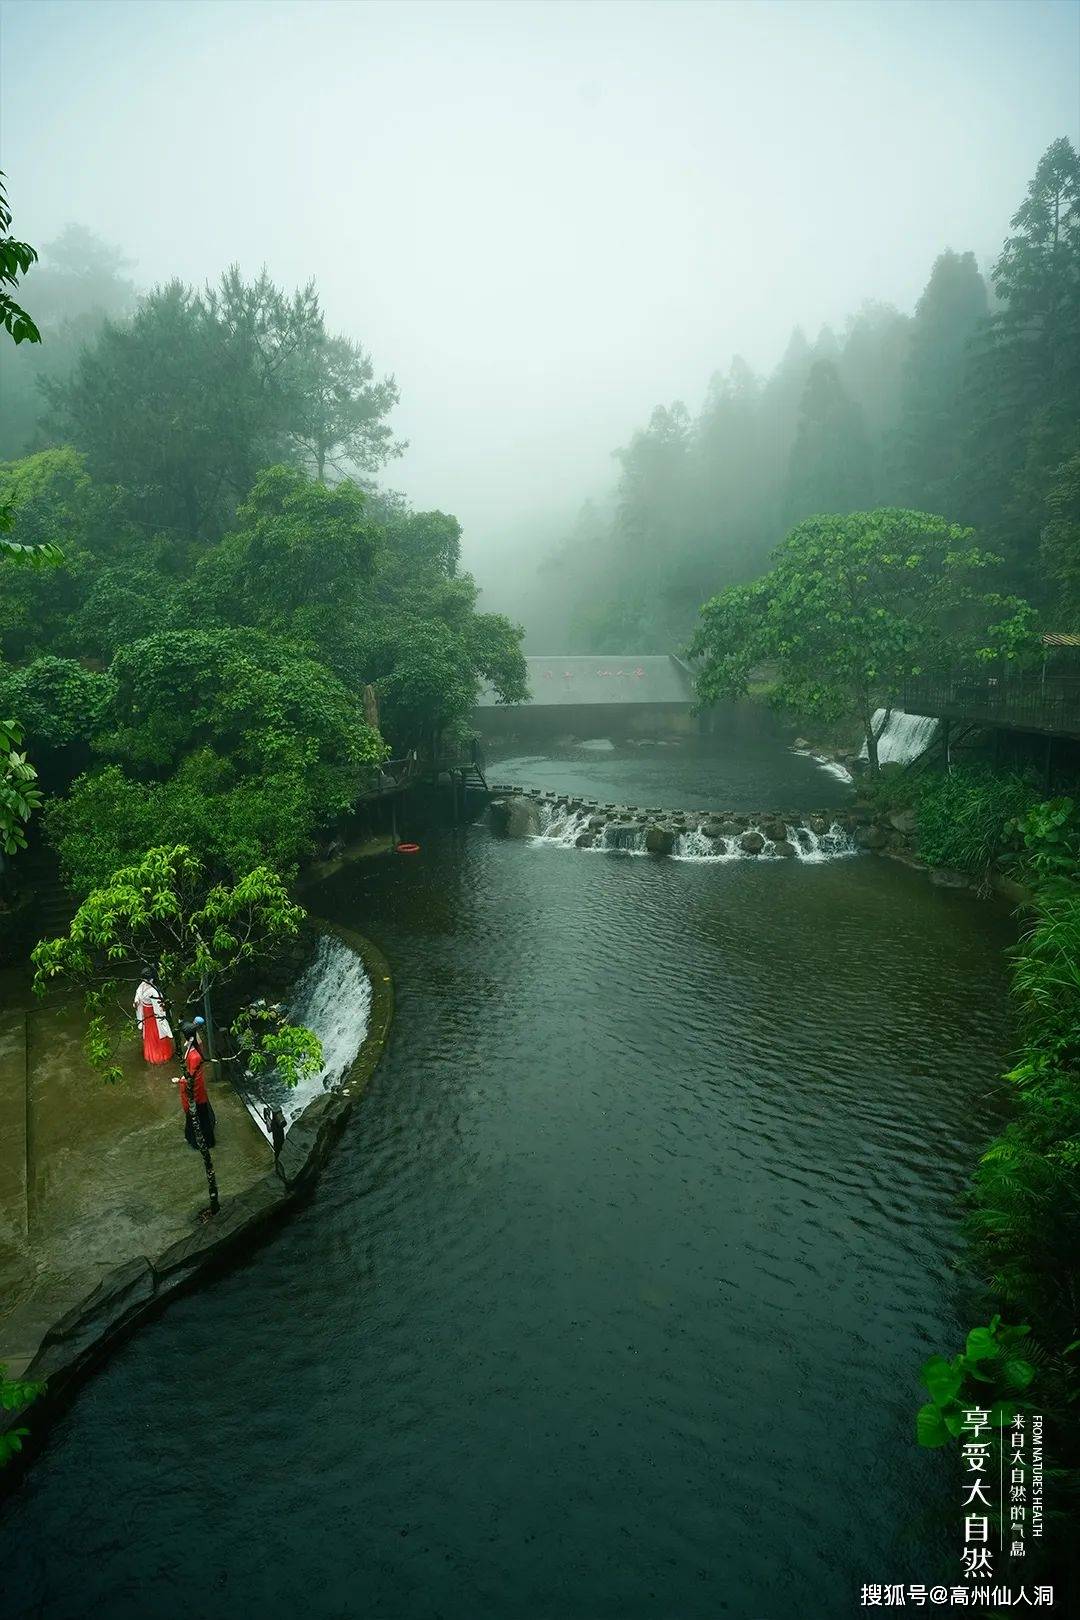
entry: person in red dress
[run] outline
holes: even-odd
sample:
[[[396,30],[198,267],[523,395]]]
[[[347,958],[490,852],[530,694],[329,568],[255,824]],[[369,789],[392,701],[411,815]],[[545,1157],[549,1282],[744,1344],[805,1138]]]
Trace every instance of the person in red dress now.
[[[154,980],[152,968],[144,967],[143,977],[135,993],[134,1004],[137,1025],[142,1039],[144,1060],[152,1064],[166,1063],[173,1057],[175,1049],[173,1034],[167,1015],[163,997]]]
[[[199,1043],[197,1030],[194,1023],[185,1020],[180,1026],[185,1044],[184,1060],[185,1076],[177,1081],[179,1088],[185,1119],[185,1138],[191,1147],[198,1148],[191,1116],[191,1103],[189,1098],[188,1077],[194,1080],[194,1106],[205,1144],[209,1149],[216,1143],[216,1117],[208,1096],[206,1084],[205,1059]]]

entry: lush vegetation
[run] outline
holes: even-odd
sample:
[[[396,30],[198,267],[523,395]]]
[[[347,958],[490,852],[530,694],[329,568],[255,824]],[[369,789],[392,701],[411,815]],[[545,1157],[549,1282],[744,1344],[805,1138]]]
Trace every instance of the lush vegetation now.
[[[290,900],[280,876],[266,867],[255,867],[234,884],[212,882],[203,863],[188,847],[151,847],[136,862],[113,873],[107,883],[91,891],[79,906],[65,936],[40,942],[32,952],[36,990],[42,992],[58,982],[82,988],[90,1014],[85,1047],[89,1062],[110,1082],[122,1078],[115,1056],[118,1043],[131,1029],[124,986],[139,980],[145,963],[153,964],[161,989],[179,1017],[193,1016],[207,993],[231,981],[244,966],[257,961],[264,951],[298,932],[304,912]],[[290,1084],[318,1069],[322,1057],[317,1039],[299,1028],[276,1032],[275,1054],[282,1077]]]
[[[537,648],[566,634],[566,603],[575,604],[567,651],[673,651],[688,639],[702,601],[760,574],[783,535],[809,517],[889,506],[930,512],[978,533],[982,545],[1002,559],[1000,590],[1051,608],[1056,627],[1080,626],[1080,159],[1065,138],[1055,141],[1041,160],[987,285],[971,253],[943,252],[911,317],[881,303],[865,303],[839,335],[826,327],[812,343],[797,329],[773,375],[759,379],[740,358],[714,380],[696,418],[679,402],[662,406],[619,453],[620,479],[611,507],[589,503],[574,529],[544,565],[528,624]]]
[[[43,293],[78,310],[94,291],[101,305],[64,371],[41,371],[36,423],[23,438],[42,447],[0,469],[0,502],[28,556],[62,541],[50,571],[4,569],[0,592],[0,713],[13,716],[3,796],[7,848],[21,845],[21,820],[36,804],[34,769],[49,795],[44,823],[74,890],[85,895],[154,844],[187,844],[222,878],[238,879],[262,863],[288,876],[310,852],[319,834],[352,805],[389,753],[434,752],[465,735],[479,683],[490,680],[507,700],[524,691],[519,633],[505,618],[476,611],[477,587],[460,568],[460,525],[444,512],[417,513],[370,479],[400,448],[386,420],[397,392],[358,345],[327,333],[313,286],[288,297],[264,275],[249,285],[233,270],[203,293],[174,283],[136,301],[108,268],[108,249],[77,230],[61,241],[59,268],[44,266]]]
[[[985,1406],[1002,1401],[994,1422],[1015,1411],[1040,1412],[1047,1418],[1050,1453],[1057,1471],[1057,1513],[1065,1523],[1080,1499],[1080,1385],[1078,1381],[1080,1289],[1080,885],[1077,881],[1080,837],[1074,821],[1070,877],[1060,876],[1061,846],[1055,836],[1045,849],[1045,830],[1060,831],[1065,807],[1058,803],[1029,812],[1024,824],[1057,874],[1044,877],[1014,957],[1011,994],[1020,1037],[1018,1060],[1006,1077],[1016,1091],[1016,1115],[979,1159],[967,1220],[972,1263],[1004,1310],[1024,1320],[1025,1327],[999,1331],[997,1352],[956,1379],[950,1364],[934,1357],[923,1371],[932,1402],[919,1413],[918,1433],[921,1444],[937,1445],[956,1435],[955,1400],[970,1398]]]
[[[1037,858],[1035,847],[1026,848],[1020,831],[1030,817],[1046,813],[1040,802],[1044,794],[1032,775],[1016,771],[998,771],[987,764],[955,765],[951,771],[935,773],[922,778],[915,802],[919,852],[931,865],[953,868],[972,875],[985,887],[996,869],[1008,869],[1021,878],[1030,878],[1029,859]]]
[[[879,694],[898,691],[905,678],[953,660],[1019,657],[1031,643],[1031,610],[1020,600],[988,589],[982,575],[994,572],[996,559],[976,546],[972,532],[926,512],[886,509],[845,516],[820,516],[799,524],[775,553],[771,571],[752,584],[730,587],[706,603],[689,653],[699,660],[697,690],[702,703],[745,695],[757,666],[774,662],[781,677],[771,693],[774,704],[829,722],[854,713],[863,728],[871,771],[878,772],[877,744],[889,711],[874,725]]]

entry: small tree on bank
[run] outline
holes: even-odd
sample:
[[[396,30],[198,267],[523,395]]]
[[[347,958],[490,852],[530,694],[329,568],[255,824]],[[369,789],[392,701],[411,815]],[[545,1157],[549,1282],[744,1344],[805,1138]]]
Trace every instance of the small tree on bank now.
[[[234,884],[208,883],[203,865],[185,845],[149,849],[136,864],[115,871],[107,883],[92,891],[78,908],[66,936],[38,943],[32,954],[35,990],[41,995],[53,984],[76,985],[84,990],[89,1018],[84,1048],[89,1062],[110,1083],[123,1077],[115,1056],[120,1040],[131,1031],[130,986],[140,978],[143,963],[155,964],[161,989],[181,1015],[196,1008],[208,991],[229,981],[242,968],[282,940],[297,934],[305,912],[289,900],[281,877],[266,866],[256,868]],[[292,1084],[318,1070],[323,1057],[317,1036],[300,1026],[278,1025],[245,1054],[255,1069],[272,1063],[285,1083]],[[212,1207],[217,1203],[212,1163],[203,1147]]]
[[[728,588],[705,604],[689,655],[701,660],[696,686],[702,705],[746,694],[753,669],[763,663],[776,663],[781,677],[772,700],[779,706],[829,723],[855,712],[864,731],[871,772],[878,772],[878,740],[888,720],[891,702],[905,679],[934,670],[1003,658],[1015,661],[1034,645],[1034,611],[1021,599],[988,591],[984,582],[999,560],[976,546],[973,532],[932,514],[889,508],[840,516],[817,516],[798,525],[774,554],[772,569],[758,581]],[[886,712],[876,728],[872,718],[880,701]]]

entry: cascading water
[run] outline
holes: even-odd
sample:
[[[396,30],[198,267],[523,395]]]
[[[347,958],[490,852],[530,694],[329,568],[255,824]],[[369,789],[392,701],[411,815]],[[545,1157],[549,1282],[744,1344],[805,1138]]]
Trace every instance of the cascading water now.
[[[877,748],[879,763],[894,763],[907,764],[919,757],[931,743],[938,728],[939,721],[932,717],[910,714],[903,710],[893,709],[885,729],[878,738]],[[876,734],[886,713],[882,707],[875,711],[872,722]],[[861,751],[861,758],[869,757],[865,741]]]
[[[649,822],[609,821],[598,827],[589,826],[597,817],[596,807],[572,808],[564,802],[543,801],[539,807],[539,829],[532,841],[539,845],[641,855],[648,853],[646,842]],[[737,833],[718,835],[706,832],[703,825],[675,832],[670,853],[671,859],[698,862],[722,862],[740,859],[775,860],[791,857],[781,852],[759,823],[751,821]],[[793,848],[795,860],[811,864],[859,853],[854,839],[835,819],[820,833],[807,824],[786,825],[786,842]],[[744,833],[756,833],[764,840],[760,852],[744,850],[741,840]],[[579,847],[578,838],[591,834],[596,841]]]
[[[271,1074],[253,1081],[259,1094],[248,1096],[248,1106],[264,1134],[268,1134],[262,1114],[263,1106],[280,1107],[289,1125],[315,1097],[339,1084],[351,1066],[367,1034],[371,1008],[371,985],[359,956],[336,936],[322,935],[313,959],[293,990],[289,1008],[290,1021],[314,1031],[323,1045],[323,1064],[319,1072],[291,1089]]]

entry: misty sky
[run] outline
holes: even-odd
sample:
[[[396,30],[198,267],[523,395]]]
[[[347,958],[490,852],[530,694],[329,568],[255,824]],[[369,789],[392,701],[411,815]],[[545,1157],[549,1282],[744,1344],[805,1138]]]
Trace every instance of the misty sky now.
[[[867,296],[912,308],[935,256],[946,245],[992,259],[1041,153],[1055,136],[1080,134],[1080,7],[1075,0],[809,0],[629,3],[294,0],[11,0],[3,6],[3,157],[18,234],[40,245],[76,219],[125,247],[141,285],[174,275],[201,282],[233,261],[290,285],[316,277],[331,323],[362,341],[402,388],[396,428],[412,445],[386,477],[421,506],[454,510],[465,523],[467,555],[488,583],[499,538],[542,529],[613,480],[611,454],[658,402],[680,397],[696,410],[711,372],[739,351],[758,369],[774,365],[792,325],[838,324]]]

